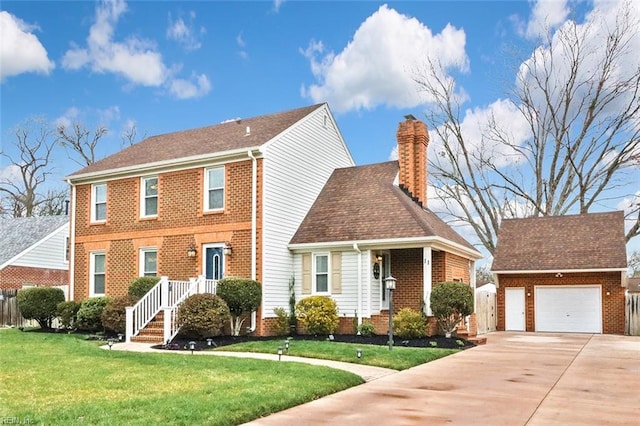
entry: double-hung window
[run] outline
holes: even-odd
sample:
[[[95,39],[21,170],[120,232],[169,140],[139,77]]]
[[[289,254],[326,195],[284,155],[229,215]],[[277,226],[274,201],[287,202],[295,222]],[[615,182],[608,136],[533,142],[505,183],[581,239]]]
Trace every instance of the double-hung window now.
[[[314,255],[313,272],[313,277],[314,293],[324,294],[328,294],[330,289],[329,284],[329,257],[328,253],[320,253]]]
[[[204,201],[205,205],[205,211],[216,211],[224,209],[224,201],[225,195],[224,191],[225,185],[225,167],[217,167],[215,168],[205,169],[205,197]]]
[[[105,276],[106,256],[104,252],[92,252],[90,255],[90,296],[105,296]]]
[[[107,186],[106,182],[101,184],[92,184],[91,203],[91,222],[106,222],[107,206]]]
[[[152,177],[143,177],[141,180],[141,205],[140,209],[141,213],[141,217],[157,217],[158,213],[158,176]]]
[[[157,248],[144,248],[140,250],[140,276],[157,276]]]

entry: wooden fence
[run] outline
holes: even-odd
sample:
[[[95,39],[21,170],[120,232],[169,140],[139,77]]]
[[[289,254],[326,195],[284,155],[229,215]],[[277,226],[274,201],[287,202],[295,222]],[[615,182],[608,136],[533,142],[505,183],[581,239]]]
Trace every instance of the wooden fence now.
[[[628,293],[626,296],[625,328],[625,334],[635,336],[640,336],[640,293]]]
[[[28,320],[23,317],[19,309],[16,296],[19,290],[20,289],[0,289],[0,327],[38,327],[38,323],[34,320]],[[56,287],[62,289],[65,294],[65,300],[69,300],[69,285],[55,286]],[[55,318],[51,327],[57,327],[59,322]]]
[[[478,334],[485,334],[496,330],[497,313],[496,308],[496,292],[484,290],[481,288],[476,291],[475,299],[476,297],[476,317]]]

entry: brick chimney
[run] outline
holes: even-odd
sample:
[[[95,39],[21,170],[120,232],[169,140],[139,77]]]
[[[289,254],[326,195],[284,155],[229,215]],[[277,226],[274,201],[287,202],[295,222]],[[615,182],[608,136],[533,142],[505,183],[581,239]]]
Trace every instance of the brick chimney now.
[[[426,208],[427,202],[427,149],[429,138],[427,127],[422,121],[418,120],[412,115],[407,115],[405,121],[399,123],[397,134],[399,170],[399,186],[406,191],[418,202]]]

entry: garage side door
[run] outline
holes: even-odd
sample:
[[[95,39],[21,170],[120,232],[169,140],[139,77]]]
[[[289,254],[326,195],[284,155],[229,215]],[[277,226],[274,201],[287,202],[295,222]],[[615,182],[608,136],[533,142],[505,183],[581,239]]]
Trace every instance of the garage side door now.
[[[535,327],[538,332],[569,332],[602,333],[601,290],[600,286],[535,286]]]

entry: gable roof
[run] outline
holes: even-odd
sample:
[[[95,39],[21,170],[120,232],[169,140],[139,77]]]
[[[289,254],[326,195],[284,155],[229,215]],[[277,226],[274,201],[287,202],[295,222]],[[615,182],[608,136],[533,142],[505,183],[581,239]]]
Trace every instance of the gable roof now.
[[[562,216],[551,216],[517,219],[506,219],[502,221],[498,236],[492,269],[493,273],[506,272],[586,270],[627,270],[627,265],[624,229],[624,213],[620,211],[605,213],[597,213]]]
[[[144,165],[194,157],[236,150],[253,148],[261,146],[312,112],[326,104],[314,105],[272,114],[243,119],[231,120],[215,125],[160,135],[150,137],[125,149],[92,164],[68,176],[72,179],[87,175]]]
[[[378,240],[427,239],[434,237],[445,240],[459,246],[468,254],[472,254],[477,258],[482,257],[475,248],[432,212],[423,208],[394,183],[399,167],[397,161],[376,164],[336,169],[330,177],[290,242],[290,245],[335,242],[356,242]]]
[[[31,217],[4,219],[0,219],[0,268],[4,267],[10,261],[14,258],[39,242],[49,236],[69,222],[68,216],[41,216],[37,217]]]

